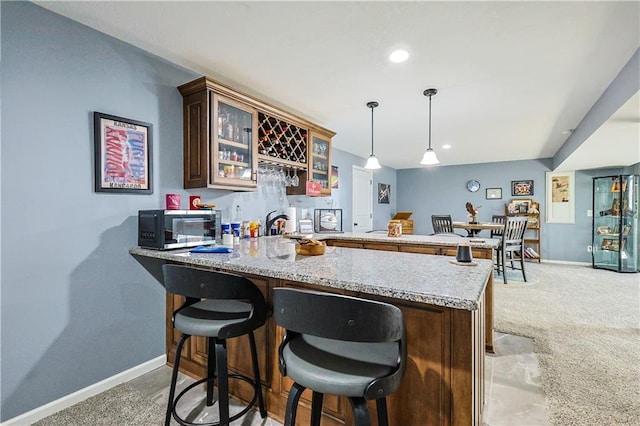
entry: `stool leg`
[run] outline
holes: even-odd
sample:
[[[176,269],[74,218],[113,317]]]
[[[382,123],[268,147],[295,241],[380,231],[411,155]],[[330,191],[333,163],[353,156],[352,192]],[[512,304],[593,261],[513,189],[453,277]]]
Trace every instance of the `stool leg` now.
[[[371,426],[370,418],[367,407],[365,399],[361,397],[348,397],[349,400],[352,406],[354,417],[354,426]]]
[[[254,374],[255,390],[257,392],[259,409],[262,418],[267,418],[267,412],[264,403],[262,391],[261,380],[256,347],[255,338],[252,330],[249,334],[250,346],[253,365]]]
[[[206,383],[207,396],[206,397],[206,406],[212,406],[214,402],[213,398],[214,396],[214,383],[216,372],[216,357],[215,342],[212,337],[207,338],[208,346],[207,373],[207,377],[208,379]]]
[[[182,349],[185,342],[191,335],[183,334],[179,341],[177,345],[171,382],[165,419],[165,426],[170,426],[171,419],[174,408],[174,401],[175,391],[178,373],[179,369],[179,365]]]
[[[297,408],[299,400],[305,388],[297,383],[294,383],[289,391],[286,408],[285,418],[285,422],[284,426],[295,426],[296,420]]]
[[[386,398],[380,398],[376,400],[376,404],[378,421],[378,426],[388,426],[388,416],[387,411]]]
[[[220,417],[220,426],[225,426],[229,425],[229,404],[228,381],[227,361],[226,344],[226,340],[222,339],[215,339],[215,347],[217,370],[218,392],[218,398]]]
[[[318,392],[314,391],[312,395],[312,402],[311,419],[311,423],[310,421],[311,426],[320,426],[321,414],[322,414],[323,394]]]

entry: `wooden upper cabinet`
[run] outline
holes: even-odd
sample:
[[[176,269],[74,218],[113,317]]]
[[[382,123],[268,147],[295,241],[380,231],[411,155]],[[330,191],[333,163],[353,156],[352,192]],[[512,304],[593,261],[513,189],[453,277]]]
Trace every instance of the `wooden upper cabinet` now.
[[[184,188],[205,188],[239,190],[255,190],[257,186],[257,169],[256,142],[257,112],[255,108],[230,95],[219,93],[200,79],[179,88],[183,96],[184,114],[183,118],[184,132]]]
[[[306,180],[314,180],[322,186],[322,195],[331,195],[331,139],[335,133],[288,112],[232,89],[207,77],[202,77],[178,87],[183,97],[184,114],[183,118],[184,134],[184,188],[206,188],[245,191],[256,190],[258,175],[257,171],[259,163],[281,166],[288,176],[299,175],[298,187],[287,187],[287,194],[305,194]]]
[[[309,133],[307,148],[308,170],[303,170],[298,174],[300,184],[296,187],[287,187],[287,195],[304,195],[306,192],[306,181],[314,181],[319,183],[321,187],[321,196],[331,196],[332,146],[331,141],[333,133],[311,130]]]

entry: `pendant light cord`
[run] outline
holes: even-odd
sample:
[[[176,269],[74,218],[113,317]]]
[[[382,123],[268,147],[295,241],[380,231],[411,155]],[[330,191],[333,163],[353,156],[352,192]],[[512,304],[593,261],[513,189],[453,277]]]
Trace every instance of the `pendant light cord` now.
[[[371,110],[371,156],[374,156],[374,133],[373,135],[374,128],[374,124],[373,119],[374,121],[374,108],[375,108],[380,105],[379,104],[379,103],[375,101],[371,101],[367,103],[367,108],[368,106]]]
[[[428,148],[429,150],[433,149],[431,147],[431,102],[432,96],[430,93],[429,98],[429,138],[429,144]]]
[[[374,155],[374,135],[373,131],[374,129],[373,124],[374,116],[373,118],[374,112],[374,107],[371,107],[371,155]]]

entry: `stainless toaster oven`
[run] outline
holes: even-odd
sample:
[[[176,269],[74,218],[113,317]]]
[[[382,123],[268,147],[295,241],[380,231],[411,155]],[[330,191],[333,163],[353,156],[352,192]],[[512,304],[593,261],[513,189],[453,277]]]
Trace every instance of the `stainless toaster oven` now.
[[[221,223],[221,210],[140,210],[138,214],[138,245],[141,247],[162,250],[191,247],[214,244],[222,244]]]

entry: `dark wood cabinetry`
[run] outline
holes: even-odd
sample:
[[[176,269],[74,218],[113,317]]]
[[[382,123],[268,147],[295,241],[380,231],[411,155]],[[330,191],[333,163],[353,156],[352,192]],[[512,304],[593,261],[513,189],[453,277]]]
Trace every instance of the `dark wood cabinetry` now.
[[[286,188],[290,194],[305,194],[307,180],[315,180],[322,186],[322,195],[330,195],[331,155],[331,139],[335,133],[290,113],[230,88],[207,77],[203,77],[178,87],[183,97],[183,123],[184,129],[183,154],[184,188],[205,188],[249,191],[257,189],[258,174],[257,169],[259,164],[275,165],[283,168],[288,175],[299,175],[299,185]]]

